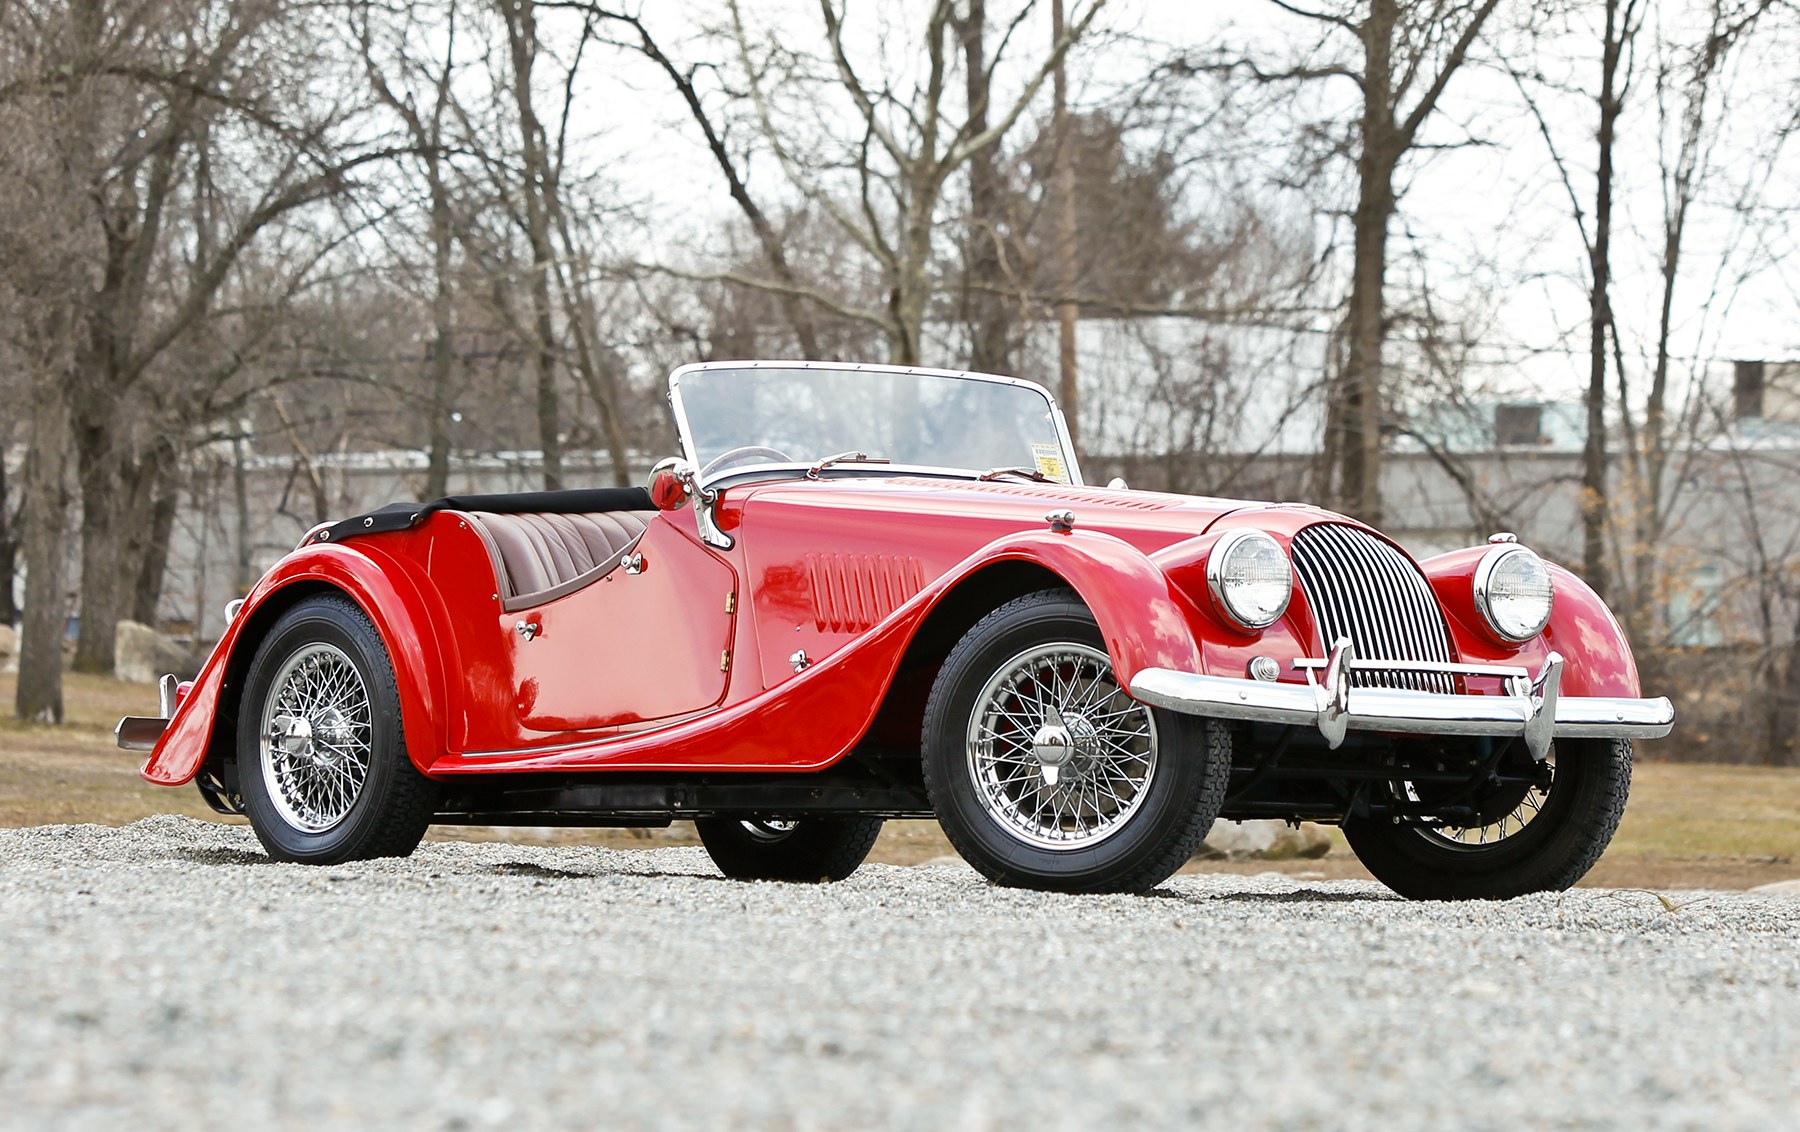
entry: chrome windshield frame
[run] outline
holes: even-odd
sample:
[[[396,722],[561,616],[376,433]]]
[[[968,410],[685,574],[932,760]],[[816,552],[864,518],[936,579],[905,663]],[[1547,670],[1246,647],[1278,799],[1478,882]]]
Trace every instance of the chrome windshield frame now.
[[[1048,388],[1029,380],[976,372],[878,364],[782,360],[697,362],[676,368],[668,378],[668,395],[675,420],[682,456],[697,468],[702,467],[693,443],[681,391],[681,380],[685,375],[720,370],[789,369],[906,375],[976,381],[1021,387],[1032,391],[1045,398],[1068,471],[1070,486],[1086,486],[1063,412]],[[865,472],[878,466],[880,475],[942,475],[950,477],[974,479],[987,469],[968,469],[934,465],[883,464],[877,465],[848,463],[842,467]],[[768,464],[766,468],[746,467],[726,469],[700,482],[702,488],[726,479],[749,479],[745,474],[765,470],[785,479],[796,468],[803,472],[813,461],[794,464]]]

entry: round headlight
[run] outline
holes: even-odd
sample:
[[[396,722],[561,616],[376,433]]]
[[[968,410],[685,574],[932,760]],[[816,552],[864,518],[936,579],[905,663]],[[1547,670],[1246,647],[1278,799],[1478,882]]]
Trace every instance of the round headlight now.
[[[1474,578],[1474,602],[1493,630],[1506,641],[1521,642],[1540,634],[1547,624],[1552,611],[1554,586],[1547,567],[1535,553],[1517,544],[1496,546],[1479,563]]]
[[[1286,611],[1293,589],[1292,570],[1286,555],[1272,537],[1260,531],[1241,529],[1226,533],[1214,546],[1207,559],[1206,572],[1210,590],[1216,605],[1231,620],[1248,629],[1262,629],[1275,622]]]

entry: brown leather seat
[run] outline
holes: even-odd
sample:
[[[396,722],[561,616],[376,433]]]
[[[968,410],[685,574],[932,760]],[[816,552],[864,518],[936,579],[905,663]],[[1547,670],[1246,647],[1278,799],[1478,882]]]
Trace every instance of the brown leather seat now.
[[[507,610],[557,599],[603,577],[621,563],[642,536],[656,511],[574,514],[538,513],[500,514],[488,512],[469,512],[472,524],[488,544],[502,587],[503,604]]]

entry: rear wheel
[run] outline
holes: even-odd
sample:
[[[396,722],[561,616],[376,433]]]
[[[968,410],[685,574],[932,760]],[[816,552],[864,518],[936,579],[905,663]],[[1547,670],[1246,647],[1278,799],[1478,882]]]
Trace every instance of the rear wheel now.
[[[408,855],[418,845],[435,811],[437,786],[418,771],[406,753],[395,678],[384,645],[367,615],[346,597],[322,596],[305,599],[281,616],[262,643],[250,665],[238,715],[238,766],[245,812],[265,849],[277,860],[321,864],[376,857]]]
[[[863,863],[878,837],[883,823],[879,818],[841,817],[812,817],[787,820],[764,818],[742,819],[719,817],[695,819],[696,831],[708,853],[724,875],[735,879],[825,882],[844,880]]]
[[[924,718],[924,779],[940,824],[959,853],[981,873],[1002,884],[1067,892],[1135,892],[1148,890],[1174,874],[1202,841],[1221,808],[1232,756],[1229,734],[1222,725],[1138,703],[1119,685],[1094,616],[1071,590],[1051,590],[1028,595],[1000,607],[972,628],[946,659],[935,680]]]
[[[1342,827],[1347,841],[1370,872],[1399,894],[1420,900],[1504,899],[1533,892],[1566,890],[1587,873],[1607,847],[1619,823],[1629,790],[1632,762],[1632,744],[1624,739],[1557,740],[1548,758],[1549,785],[1503,788],[1478,800],[1477,825],[1395,825],[1390,818],[1347,818]],[[1410,801],[1420,801],[1415,792],[1403,787]]]

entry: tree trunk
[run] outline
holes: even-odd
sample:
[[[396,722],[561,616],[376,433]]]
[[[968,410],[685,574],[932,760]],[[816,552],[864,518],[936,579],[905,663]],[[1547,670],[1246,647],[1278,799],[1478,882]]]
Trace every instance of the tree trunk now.
[[[0,625],[11,626],[18,622],[19,609],[14,600],[14,585],[18,561],[19,533],[13,519],[6,475],[4,446],[0,446]],[[22,517],[22,507],[18,514]]]
[[[1386,330],[1384,291],[1388,226],[1397,206],[1392,181],[1404,147],[1394,117],[1392,86],[1392,46],[1398,14],[1393,0],[1375,0],[1363,28],[1365,62],[1358,170],[1358,198],[1353,220],[1352,278],[1347,321],[1347,357],[1338,400],[1340,472],[1335,506],[1347,513],[1377,526],[1381,518],[1380,494],[1383,351]]]
[[[1606,0],[1596,179],[1595,232],[1590,250],[1592,290],[1590,296],[1590,371],[1586,402],[1587,437],[1584,444],[1582,514],[1584,580],[1604,599],[1606,595],[1605,529],[1610,497],[1607,475],[1606,392],[1606,338],[1611,322],[1609,286],[1614,133],[1623,106],[1615,89],[1625,30],[1618,25],[1619,0]]]
[[[28,451],[24,471],[23,551],[27,573],[14,713],[21,721],[59,723],[65,719],[62,692],[62,644],[67,617],[65,563],[65,543],[69,503],[66,481],[67,407],[52,382],[43,382],[32,407]]]
[[[1005,229],[1002,212],[1004,198],[995,147],[990,145],[969,159],[970,210],[967,224],[963,305],[969,336],[969,367],[978,372],[1012,374],[1010,305],[1001,294],[1004,278],[1001,243]],[[991,81],[985,59],[985,0],[970,0],[966,18],[959,23],[958,32],[963,47],[968,113],[967,133],[976,136],[987,131]]]
[[[142,624],[158,624],[158,612],[167,571],[172,531],[179,503],[180,489],[173,476],[163,476],[151,508],[148,537],[132,589],[132,617]]]
[[[1055,223],[1056,280],[1059,293],[1057,305],[1059,377],[1058,397],[1072,444],[1080,451],[1081,438],[1076,336],[1079,308],[1074,296],[1077,283],[1077,227],[1073,149],[1069,143],[1065,65],[1059,57],[1053,72],[1053,127],[1056,151],[1052,190],[1056,200]],[[1052,43],[1060,43],[1064,34],[1063,0],[1052,0]]]
[[[1379,478],[1381,469],[1380,441],[1382,356],[1385,334],[1384,278],[1387,227],[1393,211],[1393,192],[1381,169],[1367,168],[1354,220],[1352,289],[1349,301],[1348,356],[1342,377],[1339,508],[1375,526],[1380,524]]]
[[[84,673],[109,674],[114,670],[117,628],[119,615],[120,545],[118,534],[120,480],[115,446],[117,439],[110,398],[101,397],[78,407],[74,433],[81,506],[81,537],[80,618],[73,669]]]
[[[234,550],[235,554],[233,598],[246,596],[256,580],[253,570],[253,550],[251,541],[245,444],[240,436],[233,441],[232,481],[235,523]]]
[[[153,553],[159,501],[168,494],[176,456],[173,445],[158,441],[134,464],[120,468],[120,490],[115,538],[119,546],[119,573],[120,615],[148,624],[154,624],[154,608],[160,595],[161,571],[159,567],[154,580],[158,590],[150,599],[151,612],[149,620],[140,615],[139,590],[146,581],[146,563]]]
[[[430,350],[429,441],[427,476],[424,498],[430,500],[449,495],[448,482],[452,442],[450,425],[452,373],[455,356],[451,270],[451,253],[454,237],[454,221],[446,188],[443,183],[438,153],[434,151],[427,157],[431,196],[430,228],[433,243],[434,289],[432,302],[433,338]]]
[[[513,93],[519,120],[527,233],[532,255],[532,268],[529,292],[532,305],[538,429],[543,456],[543,481],[546,491],[562,488],[560,418],[555,371],[556,359],[549,277],[554,268],[554,253],[544,195],[549,191],[551,174],[544,145],[544,135],[534,107],[531,80],[537,47],[534,0],[499,0],[507,26],[512,67]]]

